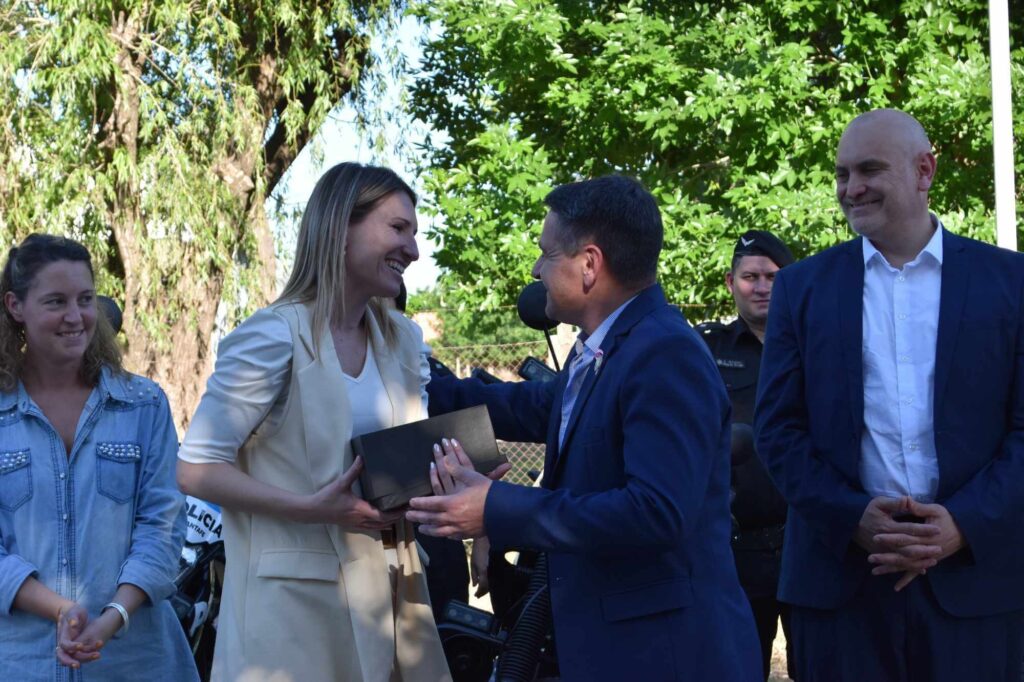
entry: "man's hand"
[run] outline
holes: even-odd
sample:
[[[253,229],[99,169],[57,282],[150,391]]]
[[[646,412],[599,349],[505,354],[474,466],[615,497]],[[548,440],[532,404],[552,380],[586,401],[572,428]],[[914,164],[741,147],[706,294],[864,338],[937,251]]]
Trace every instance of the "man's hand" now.
[[[493,477],[498,478],[506,473],[510,467],[506,464],[499,467],[488,476],[477,473],[458,441],[445,439],[441,443],[445,453],[443,458],[438,459],[439,452],[435,447],[435,461],[432,465],[430,476],[436,497],[416,498],[410,500],[411,511],[406,513],[406,519],[421,524],[420,530],[428,535],[458,539],[478,538],[484,535],[483,517],[484,505]]]
[[[911,509],[912,498],[906,497],[898,498],[876,497],[866,506],[853,540],[869,554],[868,561],[876,566],[871,572],[876,575],[903,571],[903,575],[894,587],[898,592],[917,576],[923,574],[937,562],[938,550],[927,545],[926,540],[937,535],[940,531],[937,527],[927,523],[919,523],[897,520],[902,516],[914,515]],[[902,544],[891,539],[897,536],[906,540]]]
[[[485,536],[474,539],[471,553],[470,570],[471,584],[477,587],[474,596],[478,598],[486,595],[489,591],[489,583],[488,574],[490,547],[489,539]]]
[[[963,548],[965,544],[963,536],[951,515],[946,508],[938,504],[924,504],[910,498],[905,498],[906,513],[921,518],[923,523],[913,525],[934,527],[938,531],[924,536],[910,535],[897,531],[877,534],[874,539],[882,551],[869,555],[869,561],[877,565],[872,572],[875,576],[899,571],[903,565],[904,575],[896,585],[897,592],[907,585],[916,575],[923,574],[927,569]],[[916,567],[910,565],[914,557],[920,557],[927,555],[932,566]]]
[[[335,480],[308,498],[308,502],[303,514],[303,520],[308,522],[336,524],[348,530],[381,530],[389,527],[402,518],[402,511],[382,512],[352,493],[352,487],[363,467],[361,457],[356,457],[351,467]]]
[[[897,535],[919,540],[936,536],[939,532],[939,528],[930,524],[898,520],[898,517],[912,515],[909,504],[914,501],[908,497],[898,498],[876,497],[865,508],[853,540],[869,554],[875,554],[898,547],[897,545],[881,543],[879,539]],[[924,554],[932,555],[930,550]]]

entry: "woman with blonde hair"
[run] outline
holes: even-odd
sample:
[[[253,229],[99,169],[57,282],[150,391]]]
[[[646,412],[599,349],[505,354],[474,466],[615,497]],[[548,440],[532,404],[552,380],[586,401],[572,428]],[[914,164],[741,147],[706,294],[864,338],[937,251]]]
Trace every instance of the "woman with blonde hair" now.
[[[434,623],[411,527],[399,513],[380,512],[359,497],[357,479],[362,466],[349,447],[353,436],[426,417],[425,385],[429,379],[419,327],[392,309],[407,265],[417,259],[415,194],[393,171],[347,162],[329,169],[314,188],[301,223],[293,272],[278,301],[250,317],[220,343],[217,364],[179,452],[178,481],[185,492],[223,506],[227,572],[214,659],[214,679],[373,682],[436,682],[450,679]]]
[[[85,666],[86,675],[117,682],[138,679],[142,669],[147,680],[199,680],[186,639],[169,601],[185,531],[183,500],[173,480],[177,440],[166,396],[154,382],[124,372],[112,329],[97,308],[90,254],[80,243],[59,237],[35,233],[11,250],[0,278],[0,316],[0,680],[81,680],[72,670]]]

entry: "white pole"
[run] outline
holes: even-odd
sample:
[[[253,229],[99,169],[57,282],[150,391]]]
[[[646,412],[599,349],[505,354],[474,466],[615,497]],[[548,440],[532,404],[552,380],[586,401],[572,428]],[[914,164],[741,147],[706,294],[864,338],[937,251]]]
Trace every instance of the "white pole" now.
[[[998,246],[1013,250],[1017,250],[1016,227],[1013,143],[1008,8],[1006,0],[989,0],[990,33],[990,56],[992,76],[993,135],[995,190],[995,214]]]

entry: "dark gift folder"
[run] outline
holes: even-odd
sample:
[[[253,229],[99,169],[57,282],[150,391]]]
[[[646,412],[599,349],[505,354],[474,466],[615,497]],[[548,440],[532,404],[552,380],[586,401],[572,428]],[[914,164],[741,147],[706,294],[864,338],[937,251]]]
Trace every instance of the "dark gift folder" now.
[[[429,475],[429,466],[433,460],[433,444],[439,444],[442,438],[456,438],[479,472],[485,475],[507,460],[498,450],[490,418],[486,406],[480,405],[419,421],[365,434],[352,439],[353,454],[363,458],[363,469],[360,479],[364,499],[379,509],[390,510],[406,505],[412,497],[433,495]]]

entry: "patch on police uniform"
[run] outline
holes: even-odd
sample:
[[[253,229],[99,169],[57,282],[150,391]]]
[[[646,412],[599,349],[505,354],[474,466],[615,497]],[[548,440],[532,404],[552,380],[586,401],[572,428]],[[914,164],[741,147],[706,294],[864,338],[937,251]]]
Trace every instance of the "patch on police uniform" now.
[[[746,363],[742,360],[723,358],[715,358],[715,361],[718,366],[734,369],[743,369],[746,367]]]
[[[726,331],[727,326],[719,322],[709,321],[700,324],[696,326],[696,331],[704,335],[707,335],[716,332]]]

